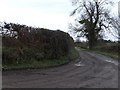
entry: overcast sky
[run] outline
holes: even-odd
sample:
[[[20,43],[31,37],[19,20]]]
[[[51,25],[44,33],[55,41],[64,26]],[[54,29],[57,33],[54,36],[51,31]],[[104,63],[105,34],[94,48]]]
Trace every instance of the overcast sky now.
[[[0,21],[3,21],[17,23],[24,24],[32,26],[34,26],[42,28],[46,28],[54,30],[58,29],[62,30],[66,32],[68,31],[68,25],[73,19],[69,16],[71,11],[72,11],[74,7],[72,5],[70,1],[71,0],[0,0],[0,12],[1,10],[0,17]],[[118,12],[118,6],[119,5],[115,4],[113,9],[113,13],[114,12],[116,16]],[[117,2],[120,0],[114,0]]]
[[[73,7],[71,5],[70,0],[0,0],[0,11],[2,11],[2,13],[0,15],[0,21],[13,22],[23,24],[35,26],[38,26],[42,28],[43,26],[43,28],[56,29],[60,29],[66,31],[67,31],[68,25],[69,21],[70,23],[70,19],[69,15]]]

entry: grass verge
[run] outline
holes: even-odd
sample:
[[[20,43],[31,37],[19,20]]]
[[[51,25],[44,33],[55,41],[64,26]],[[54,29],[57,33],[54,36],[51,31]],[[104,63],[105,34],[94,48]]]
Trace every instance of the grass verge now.
[[[109,52],[98,50],[94,50],[94,51],[103,55],[108,56],[114,59],[118,59],[118,53],[116,52]]]
[[[63,57],[60,59],[48,60],[44,60],[40,61],[32,60],[32,62],[28,63],[16,64],[12,64],[2,65],[2,69],[5,70],[11,70],[26,69],[36,69],[45,68],[54,67],[66,64],[70,62],[70,61],[78,58],[79,56],[78,52],[74,49],[72,49],[69,54],[68,56],[64,57]]]
[[[77,60],[75,59],[79,58],[79,54],[77,50],[73,49],[71,49],[69,55],[66,57],[69,57],[69,60]]]
[[[16,64],[11,64],[3,65],[3,70],[12,70],[15,69],[13,70],[20,69],[32,69],[45,68],[49,67],[56,66],[64,64],[68,62],[67,60],[62,59],[60,60],[47,60],[37,61],[35,60],[30,63]]]
[[[93,51],[100,54],[110,57],[114,59],[118,59],[118,54],[119,53],[115,52],[110,51],[112,52],[108,52],[98,49],[96,49],[90,50],[86,48],[80,48],[80,50],[85,51]]]

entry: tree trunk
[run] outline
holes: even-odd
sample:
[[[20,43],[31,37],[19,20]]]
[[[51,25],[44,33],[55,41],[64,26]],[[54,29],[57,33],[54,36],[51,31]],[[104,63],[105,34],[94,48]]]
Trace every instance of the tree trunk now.
[[[89,42],[89,49],[92,50],[94,48],[96,41],[94,29],[91,29],[89,33],[89,38],[88,36],[89,40],[88,38]]]

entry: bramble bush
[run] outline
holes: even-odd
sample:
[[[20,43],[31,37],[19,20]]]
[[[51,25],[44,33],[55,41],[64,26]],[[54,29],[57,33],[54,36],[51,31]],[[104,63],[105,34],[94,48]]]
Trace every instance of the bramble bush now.
[[[74,49],[74,44],[73,40],[69,35],[69,34],[59,30],[55,31],[50,30],[42,28],[34,28],[23,25],[16,24],[10,23],[10,25],[12,29],[12,31],[17,32],[17,36],[15,33],[6,34],[8,35],[4,34],[3,34],[2,38],[3,44],[3,54],[2,52],[3,60],[3,64],[23,63],[30,62],[33,60],[37,60],[37,61],[49,59],[51,60],[55,59],[59,59],[66,56],[70,54],[71,49]],[[7,27],[3,27],[6,29],[10,32],[11,32],[11,30],[8,23]]]

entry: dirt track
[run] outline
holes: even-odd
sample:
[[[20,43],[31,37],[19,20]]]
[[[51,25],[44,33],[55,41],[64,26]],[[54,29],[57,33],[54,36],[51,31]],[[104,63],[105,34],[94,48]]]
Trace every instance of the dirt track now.
[[[7,71],[3,72],[3,88],[118,88],[118,65],[117,61],[115,61],[108,57],[106,57],[102,55],[84,51],[80,51],[78,50],[80,54],[80,58],[77,60],[66,65],[60,66],[62,67],[58,67],[47,69],[43,69],[29,70],[11,71]],[[80,65],[79,67],[79,63],[81,63]],[[108,61],[105,61],[106,60]],[[109,62],[110,61],[112,62]]]

